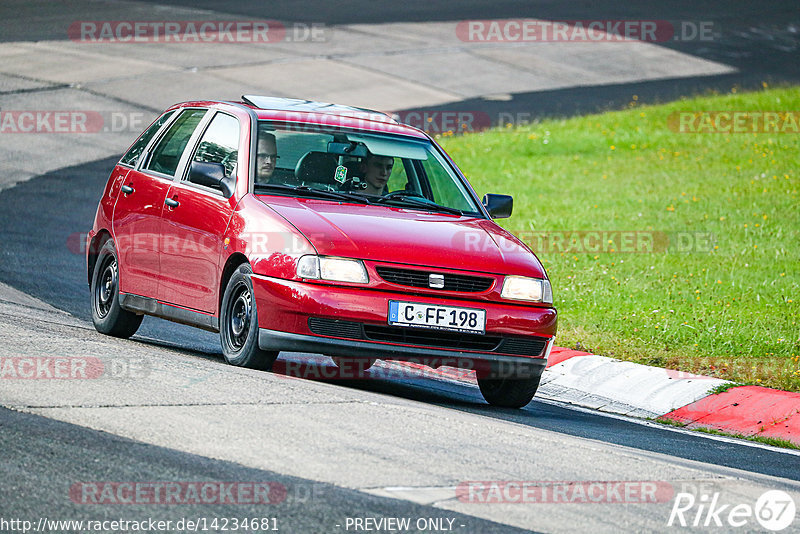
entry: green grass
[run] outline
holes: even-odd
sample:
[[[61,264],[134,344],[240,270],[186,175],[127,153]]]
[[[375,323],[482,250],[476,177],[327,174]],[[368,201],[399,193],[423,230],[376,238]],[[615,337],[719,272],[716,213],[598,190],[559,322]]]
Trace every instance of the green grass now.
[[[654,419],[649,419],[658,423],[679,428],[684,428],[688,426],[687,423],[685,423],[671,419],[665,418],[656,418]]]
[[[772,446],[793,449],[800,450],[800,446],[786,439],[769,437],[757,435],[751,435],[749,436],[736,433],[730,433],[711,428],[699,427],[692,430],[709,434],[737,438],[762,443]]]
[[[744,384],[732,382],[726,382],[728,383],[723,383],[710,390],[708,394],[720,394],[734,388],[743,386]]]
[[[669,114],[679,111],[771,111],[800,110],[800,88],[790,87],[743,94],[712,95],[651,107],[638,106],[634,98],[628,110],[439,138],[480,194],[491,192],[514,194],[514,215],[501,223],[533,247],[549,272],[560,317],[557,343],[627,360],[724,378],[732,381],[800,391],[800,207],[798,200],[800,161],[800,134],[677,134],[668,127]],[[540,234],[561,236],[582,231],[626,231],[656,238],[655,252],[635,253],[620,252],[618,239],[598,253],[543,245]],[[675,244],[678,237],[702,238],[699,246],[686,248]],[[670,246],[662,247],[666,235]]]

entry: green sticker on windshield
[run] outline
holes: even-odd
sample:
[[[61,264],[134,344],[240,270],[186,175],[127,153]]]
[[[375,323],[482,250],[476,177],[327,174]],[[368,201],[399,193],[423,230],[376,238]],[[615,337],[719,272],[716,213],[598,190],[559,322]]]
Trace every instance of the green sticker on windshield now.
[[[334,178],[337,182],[342,183],[344,183],[346,179],[347,173],[347,168],[341,165],[336,167]]]

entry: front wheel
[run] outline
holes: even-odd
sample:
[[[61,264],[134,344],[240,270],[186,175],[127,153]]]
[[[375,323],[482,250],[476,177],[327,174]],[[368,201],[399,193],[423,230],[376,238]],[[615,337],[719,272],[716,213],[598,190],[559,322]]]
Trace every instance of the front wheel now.
[[[265,370],[270,370],[278,355],[278,351],[265,351],[260,349],[258,345],[258,321],[256,303],[251,278],[252,270],[249,264],[243,264],[236,269],[228,282],[223,296],[220,317],[220,335],[223,354],[227,363],[237,366]]]
[[[532,378],[490,378],[478,377],[477,380],[480,390],[485,400],[493,406],[513,408],[521,408],[528,404],[533,398],[538,388],[540,381],[540,377]]]
[[[139,315],[121,308],[119,302],[119,292],[118,257],[113,240],[109,239],[103,245],[99,251],[91,281],[91,296],[92,320],[95,327],[98,332],[120,338],[129,338],[137,331],[143,319],[143,315]]]

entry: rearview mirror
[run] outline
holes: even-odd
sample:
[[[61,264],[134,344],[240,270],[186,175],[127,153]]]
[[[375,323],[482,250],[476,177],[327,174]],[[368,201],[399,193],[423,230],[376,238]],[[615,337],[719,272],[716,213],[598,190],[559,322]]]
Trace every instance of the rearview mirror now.
[[[362,158],[367,156],[367,148],[364,144],[355,142],[329,142],[327,146],[327,152],[341,156],[349,156]]]
[[[506,218],[511,217],[513,206],[513,197],[508,195],[494,194],[486,194],[483,198],[482,202],[493,219]]]
[[[210,162],[192,161],[189,170],[188,180],[193,183],[216,189],[221,190],[225,199],[229,198],[233,195],[235,183],[235,177],[231,176],[225,177],[225,168],[223,164]]]

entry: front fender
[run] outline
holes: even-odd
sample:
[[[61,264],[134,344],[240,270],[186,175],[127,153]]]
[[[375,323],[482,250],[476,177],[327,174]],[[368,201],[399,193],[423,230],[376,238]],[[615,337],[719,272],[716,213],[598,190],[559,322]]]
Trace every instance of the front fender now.
[[[228,226],[224,240],[225,253],[227,257],[241,253],[249,262],[255,274],[284,279],[291,279],[295,278],[297,260],[304,255],[317,253],[315,248],[302,232],[296,228],[288,221],[252,194],[247,194],[239,202]]]

